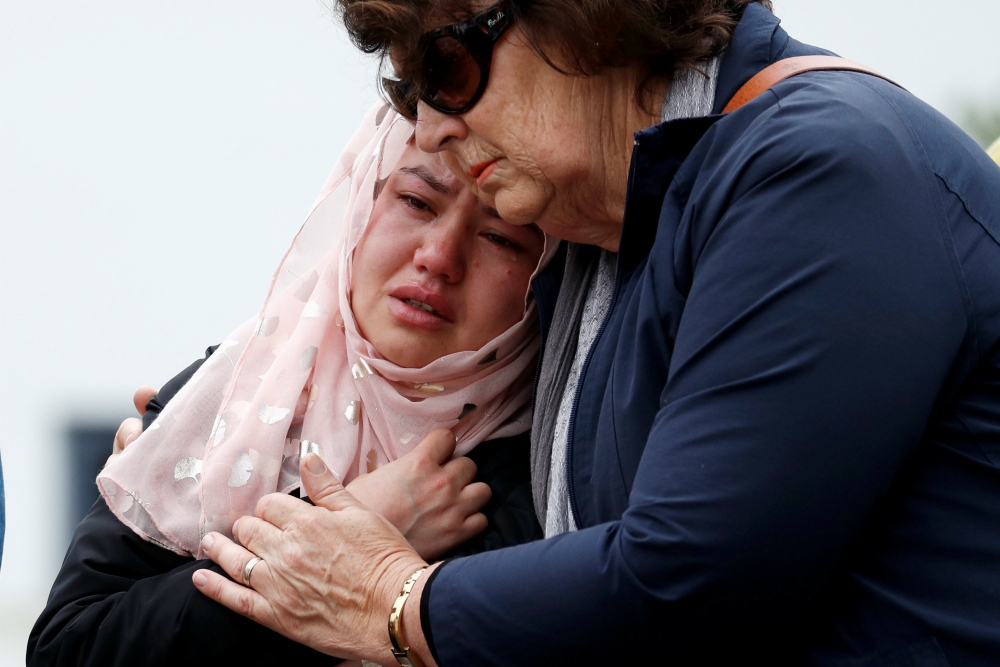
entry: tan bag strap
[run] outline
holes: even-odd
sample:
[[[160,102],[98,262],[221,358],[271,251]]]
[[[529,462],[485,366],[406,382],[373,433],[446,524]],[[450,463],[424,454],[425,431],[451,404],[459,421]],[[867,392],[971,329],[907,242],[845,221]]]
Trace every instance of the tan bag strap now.
[[[740,89],[723,110],[724,114],[732,112],[753,100],[776,84],[799,74],[814,71],[847,71],[863,73],[883,79],[899,87],[899,85],[887,77],[864,65],[847,59],[833,56],[817,56],[796,57],[780,60],[762,70],[752,78]]]

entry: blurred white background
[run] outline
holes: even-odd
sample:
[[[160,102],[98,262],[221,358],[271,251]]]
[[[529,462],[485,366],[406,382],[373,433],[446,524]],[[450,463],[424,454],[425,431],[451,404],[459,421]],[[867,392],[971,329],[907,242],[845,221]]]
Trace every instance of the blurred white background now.
[[[140,384],[160,385],[256,311],[272,271],[361,115],[375,100],[373,63],[354,50],[321,0],[0,0],[0,438],[7,499],[7,532],[0,578],[0,667],[23,665],[27,634],[42,606],[67,544],[65,427],[72,422],[117,420],[131,412],[131,392]],[[777,0],[775,10],[793,36],[874,66],[958,121],[967,120],[969,105],[1000,108],[1000,23],[997,0],[843,0],[836,2]]]

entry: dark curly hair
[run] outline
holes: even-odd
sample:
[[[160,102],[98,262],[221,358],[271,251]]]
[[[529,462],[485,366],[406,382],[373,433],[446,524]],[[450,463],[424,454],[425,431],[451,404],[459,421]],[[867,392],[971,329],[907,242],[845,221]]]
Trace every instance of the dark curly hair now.
[[[512,8],[533,48],[549,65],[566,74],[591,75],[608,68],[639,64],[643,73],[636,91],[637,100],[645,106],[641,93],[656,79],[671,80],[679,70],[696,67],[698,63],[720,54],[727,45],[746,6],[757,2],[771,10],[771,0],[511,0]],[[364,52],[377,55],[384,61],[391,51],[394,61],[403,69],[397,74],[411,80],[420,61],[419,46],[421,35],[432,27],[464,19],[483,9],[483,3],[476,0],[336,0],[336,7],[354,44]]]

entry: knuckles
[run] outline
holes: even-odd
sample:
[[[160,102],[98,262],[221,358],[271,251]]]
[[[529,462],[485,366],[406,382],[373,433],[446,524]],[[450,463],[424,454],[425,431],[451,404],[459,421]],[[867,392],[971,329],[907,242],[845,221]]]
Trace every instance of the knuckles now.
[[[235,579],[239,580],[241,578],[243,569],[245,566],[245,559],[242,554],[236,553],[229,559],[230,561],[229,566],[224,569]]]
[[[466,522],[466,526],[470,532],[470,536],[477,535],[486,529],[488,525],[488,521],[485,515],[481,513],[478,513],[468,518]]]
[[[272,507],[274,501],[272,495],[268,494],[260,498],[257,503],[255,509],[255,515],[258,517],[262,517],[268,514],[269,511]]]
[[[253,600],[248,591],[242,590],[237,592],[235,602],[236,612],[244,616],[253,618],[254,606]]]
[[[395,463],[399,463],[402,468],[401,472],[406,476],[412,478],[418,478],[427,474],[438,466],[436,462],[428,451],[421,449],[413,452],[399,459]]]
[[[444,495],[449,494],[454,489],[455,485],[454,478],[446,474],[442,474],[433,476],[427,480],[428,491],[434,495]]]
[[[253,517],[242,517],[234,528],[234,536],[241,546],[246,547],[252,543],[255,542],[260,533],[260,525],[261,520]]]
[[[317,490],[314,490],[310,495],[314,502],[322,501],[336,495],[340,492],[346,490],[338,483],[330,483]]]
[[[289,545],[281,549],[281,558],[285,566],[292,571],[301,572],[307,569],[309,566],[315,564],[306,555],[304,551],[296,545]]]
[[[320,512],[323,510],[314,510],[299,516],[296,522],[302,531],[308,534],[315,534],[321,532],[324,528]]]

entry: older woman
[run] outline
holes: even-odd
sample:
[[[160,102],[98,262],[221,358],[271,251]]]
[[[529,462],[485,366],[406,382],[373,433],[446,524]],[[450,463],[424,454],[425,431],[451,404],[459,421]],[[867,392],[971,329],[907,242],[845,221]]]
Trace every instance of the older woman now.
[[[303,479],[320,508],[269,495],[234,531],[241,545],[209,534],[207,551],[234,579],[256,554],[253,591],[211,572],[194,575],[207,596],[329,654],[407,665],[710,664],[917,665],[993,665],[1000,650],[996,605],[1000,593],[1000,358],[1000,170],[960,130],[902,89],[867,73],[810,72],[773,85],[743,86],[776,61],[825,53],[789,38],[766,6],[744,0],[517,0],[490,6],[467,0],[342,0],[345,22],[359,47],[391,59],[398,76],[384,84],[401,112],[417,115],[417,144],[426,151],[441,151],[506,221],[529,223],[570,241],[565,259],[534,282],[546,339],[535,404],[533,485],[548,540],[428,566],[386,522],[351,497],[316,457],[303,461]]]

